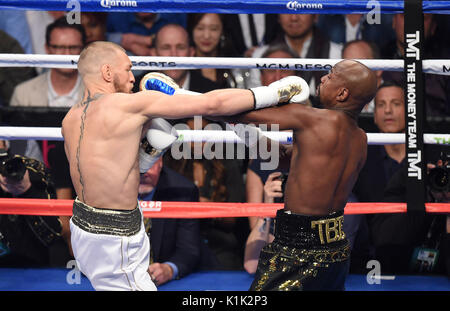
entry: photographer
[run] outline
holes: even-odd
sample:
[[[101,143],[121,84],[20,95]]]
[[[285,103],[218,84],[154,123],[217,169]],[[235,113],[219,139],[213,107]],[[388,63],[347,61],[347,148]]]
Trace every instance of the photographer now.
[[[407,274],[424,274],[433,273],[450,275],[450,236],[449,215],[432,213],[404,213],[400,214],[378,214],[373,220],[371,231],[373,241],[375,248],[375,256],[381,265],[382,273]],[[428,164],[427,185],[427,202],[436,203],[450,203],[449,167],[447,154],[443,153],[438,161]],[[386,188],[383,202],[406,202],[406,175],[407,163],[404,159],[401,169],[391,178]]]
[[[62,237],[62,228],[58,217],[23,215],[0,215],[0,267],[32,267],[55,266],[64,266],[71,257],[67,245]],[[0,146],[0,198],[25,198],[46,199],[55,198],[55,193],[49,181],[49,176],[43,163],[27,157],[9,154],[3,142]]]

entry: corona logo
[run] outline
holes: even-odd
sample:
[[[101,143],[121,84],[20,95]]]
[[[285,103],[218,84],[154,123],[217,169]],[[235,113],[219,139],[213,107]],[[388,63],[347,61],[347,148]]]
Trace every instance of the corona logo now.
[[[117,7],[137,7],[137,1],[133,0],[101,0],[100,5],[101,3],[101,6],[106,8]]]
[[[286,8],[290,10],[306,9],[323,9],[323,4],[321,3],[300,3],[297,1],[290,1],[286,4]]]

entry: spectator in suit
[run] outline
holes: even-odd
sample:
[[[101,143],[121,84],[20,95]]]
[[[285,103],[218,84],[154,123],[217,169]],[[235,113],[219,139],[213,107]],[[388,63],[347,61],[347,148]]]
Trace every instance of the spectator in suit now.
[[[405,156],[405,148],[404,144],[389,144],[385,145],[368,145],[368,155],[366,163],[354,188],[354,192],[360,202],[379,202],[382,198],[385,186],[387,182],[393,174],[400,166],[401,162]],[[382,133],[404,133],[405,129],[404,104],[404,88],[392,82],[387,81],[380,86],[375,98],[374,122]]]
[[[281,28],[278,22],[278,14],[224,14],[224,26],[225,32],[229,34],[230,39],[234,44],[236,51],[240,56],[249,57],[252,55],[254,50],[259,46],[266,44],[270,44],[281,30]],[[252,30],[253,26],[255,32],[252,36]]]
[[[169,219],[155,218],[153,219],[145,219],[146,231],[150,238],[151,254],[151,262],[149,268],[149,272],[156,285],[160,285],[175,279],[181,278],[189,274],[197,268],[200,260],[200,240],[199,221],[196,219]],[[142,173],[139,188],[139,199],[147,201],[169,201],[198,202],[199,198],[198,189],[192,182],[169,168],[163,166],[162,157],[143,175]]]
[[[186,57],[192,57],[194,54],[194,50],[190,44],[189,36],[185,28],[177,24],[168,24],[164,26],[157,32],[151,52],[152,56]],[[168,69],[160,71],[169,76],[182,88],[193,91],[203,93],[219,88],[218,85],[210,80],[203,77],[200,70],[191,70],[177,69],[173,70]],[[140,84],[136,82],[134,91],[138,91],[136,87]],[[135,81],[140,81],[141,77],[137,77]]]
[[[19,84],[15,89],[11,99],[10,106],[33,107],[70,107],[74,104],[79,102],[84,91],[84,87],[76,69],[58,68],[53,69],[32,79]],[[68,24],[64,16],[47,27],[46,34],[46,50],[47,54],[60,55],[78,55],[84,46],[86,41],[86,37],[84,29],[81,25],[73,24]]]
[[[366,14],[320,14],[317,25],[321,30],[322,32],[327,34],[331,41],[339,44],[343,44],[355,40],[363,40],[371,42],[375,44],[381,49],[392,40],[396,38],[391,26],[392,22],[392,14],[380,14],[380,23],[371,20],[371,16]]]
[[[405,158],[405,144],[388,144],[386,145],[369,145],[366,163],[362,169],[356,182],[353,191],[357,201],[362,202],[383,202],[383,193],[390,178],[400,169],[402,160]],[[405,129],[405,119],[404,114],[405,104],[403,87],[392,82],[385,81],[378,89],[375,99],[374,122],[381,133],[404,133]],[[351,271],[358,273],[363,272],[366,264],[374,255],[374,251],[370,242],[370,232],[372,224],[378,216],[357,215],[359,221],[353,220],[354,224],[354,229],[357,233],[352,251],[351,266]]]
[[[330,41],[316,26],[317,18],[317,14],[279,14],[279,20],[282,30],[272,43],[285,43],[301,58],[316,58],[339,59],[341,58],[342,45]],[[307,81],[310,86],[311,99],[316,106],[315,95],[316,87],[320,82],[320,78],[326,74],[326,71],[300,71],[299,75]],[[251,87],[256,86],[260,80],[258,70],[251,70]],[[261,57],[267,47],[267,44],[255,50],[252,57]]]

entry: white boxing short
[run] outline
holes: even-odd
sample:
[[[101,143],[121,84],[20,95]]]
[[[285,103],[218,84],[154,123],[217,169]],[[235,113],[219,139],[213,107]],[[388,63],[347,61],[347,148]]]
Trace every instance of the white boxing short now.
[[[74,255],[78,268],[90,281],[95,290],[103,291],[108,290],[141,291],[156,291],[157,289],[148,272],[150,251],[149,239],[145,231],[142,212],[138,206],[132,211],[122,210],[100,209],[86,205],[76,198],[73,205],[73,215],[70,221],[71,237],[71,242]]]

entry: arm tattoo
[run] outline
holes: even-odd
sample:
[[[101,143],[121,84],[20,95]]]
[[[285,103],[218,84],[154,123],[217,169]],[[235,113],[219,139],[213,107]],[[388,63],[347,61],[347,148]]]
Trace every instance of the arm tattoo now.
[[[84,194],[84,184],[83,177],[81,172],[80,163],[80,156],[81,142],[83,138],[84,134],[84,129],[86,117],[86,113],[90,103],[93,101],[98,99],[102,94],[95,94],[92,98],[90,92],[91,91],[88,91],[88,95],[86,101],[79,103],[80,107],[84,106],[83,113],[81,117],[80,131],[80,135],[77,150],[76,156],[77,162],[77,167],[79,175],[80,183],[82,192],[82,196],[81,200],[84,202],[85,201]]]

